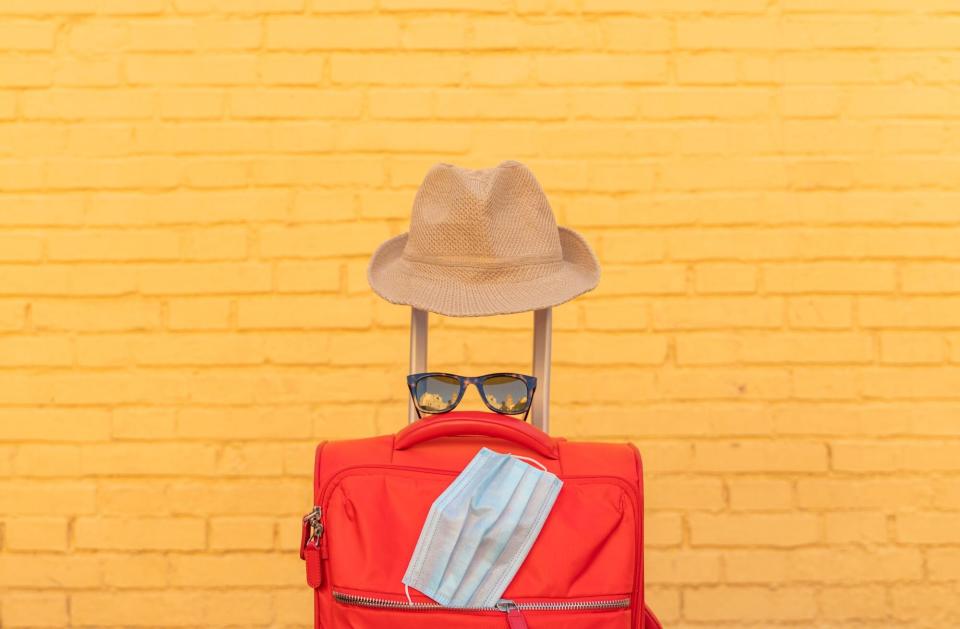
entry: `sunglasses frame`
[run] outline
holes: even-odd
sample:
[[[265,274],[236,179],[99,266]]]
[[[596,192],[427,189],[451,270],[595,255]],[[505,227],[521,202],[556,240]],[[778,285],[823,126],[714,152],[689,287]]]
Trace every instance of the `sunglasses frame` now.
[[[477,388],[483,402],[491,411],[505,415],[518,415],[522,412],[507,413],[492,406],[488,401],[483,388],[483,381],[493,377],[512,377],[522,381],[527,386],[527,403],[523,411],[523,422],[527,419],[532,403],[537,384],[537,378],[529,375],[509,372],[499,372],[486,374],[478,376],[465,376],[444,372],[423,372],[407,375],[407,381],[408,387],[418,419],[422,418],[422,413],[431,414],[439,414],[449,412],[459,405],[468,386],[472,384]],[[437,376],[443,376],[452,378],[457,380],[459,384],[459,390],[456,398],[450,406],[440,411],[429,411],[421,409],[416,397],[416,387],[418,382],[423,379]]]

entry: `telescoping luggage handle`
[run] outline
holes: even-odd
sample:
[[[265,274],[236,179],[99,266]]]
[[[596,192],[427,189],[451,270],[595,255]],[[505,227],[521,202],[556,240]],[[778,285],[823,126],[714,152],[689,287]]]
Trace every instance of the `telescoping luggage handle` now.
[[[433,439],[452,436],[482,436],[503,439],[525,447],[546,458],[558,459],[557,441],[538,429],[524,422],[520,422],[513,418],[482,411],[453,411],[433,416],[429,421],[414,422],[397,433],[394,443],[394,450],[404,450]]]
[[[552,332],[552,308],[547,308],[534,311],[533,366],[533,374],[537,379],[537,385],[530,412],[531,424],[545,433],[549,432],[549,409]],[[412,307],[411,312],[409,373],[427,372],[428,311]],[[416,422],[418,418],[412,400],[409,400],[408,417],[410,423]]]

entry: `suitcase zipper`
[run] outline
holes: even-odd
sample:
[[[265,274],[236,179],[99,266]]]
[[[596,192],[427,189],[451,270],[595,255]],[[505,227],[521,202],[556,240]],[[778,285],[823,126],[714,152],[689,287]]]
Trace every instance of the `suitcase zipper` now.
[[[324,528],[321,521],[322,515],[322,510],[320,506],[314,506],[310,513],[304,516],[303,521],[309,532],[309,539],[318,543],[323,534]]]
[[[503,598],[493,606],[446,606],[430,601],[417,601],[412,603],[402,600],[357,595],[335,591],[331,594],[335,600],[342,603],[364,607],[398,610],[424,611],[429,610],[499,611],[507,615],[508,623],[511,628],[523,628],[527,626],[521,611],[584,611],[628,608],[631,603],[631,598],[595,600],[561,601],[529,601],[517,602]]]
[[[311,512],[304,516],[302,523],[302,531],[300,551],[300,557],[305,560],[307,583],[315,589],[323,584],[323,565],[320,544],[324,529],[321,519],[323,510],[318,506],[314,506]]]

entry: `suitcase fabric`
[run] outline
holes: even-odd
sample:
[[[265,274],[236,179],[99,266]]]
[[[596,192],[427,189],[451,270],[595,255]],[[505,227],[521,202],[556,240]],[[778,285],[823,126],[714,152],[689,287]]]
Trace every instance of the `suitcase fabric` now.
[[[587,443],[555,438],[520,420],[486,412],[456,411],[414,422],[395,435],[322,443],[316,448],[313,524],[319,524],[315,536],[306,517],[300,556],[306,560],[307,580],[313,590],[316,629],[446,629],[451,627],[529,629],[659,629],[660,625],[643,601],[643,492],[641,458],[633,444]],[[413,605],[408,604],[401,581],[432,503],[481,447],[535,458],[563,480],[563,487],[541,532],[502,598],[512,601],[491,609],[449,609],[412,590]]]

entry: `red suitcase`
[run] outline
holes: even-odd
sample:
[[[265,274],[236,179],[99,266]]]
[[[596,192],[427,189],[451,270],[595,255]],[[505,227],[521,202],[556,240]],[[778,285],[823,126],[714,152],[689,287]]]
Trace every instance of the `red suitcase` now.
[[[316,448],[313,511],[304,518],[300,558],[305,559],[308,584],[313,588],[316,629],[447,629],[452,627],[528,629],[651,629],[661,627],[644,602],[643,547],[643,488],[641,456],[632,444],[575,442],[549,436],[545,431],[512,417],[477,411],[456,411],[415,421],[395,435],[322,443]],[[498,606],[484,609],[447,609],[411,589],[413,604],[408,603],[401,581],[432,503],[482,447],[534,458],[563,480],[563,487],[539,535]],[[549,364],[549,310],[545,321],[537,321],[539,379]],[[425,330],[425,317],[414,311],[411,370],[415,370],[426,349],[417,340]]]

